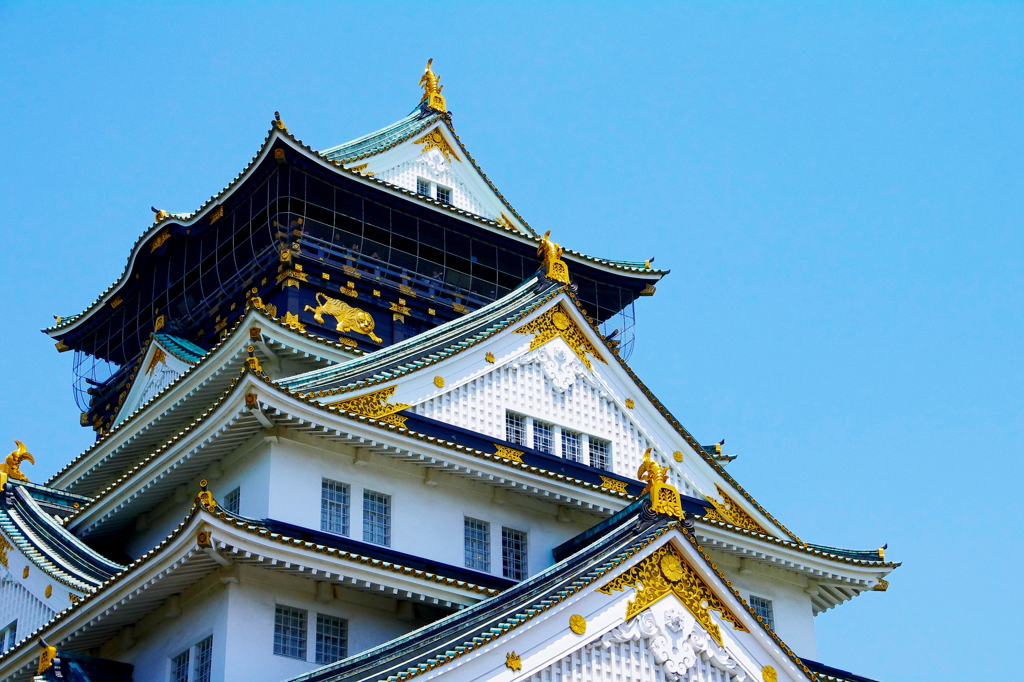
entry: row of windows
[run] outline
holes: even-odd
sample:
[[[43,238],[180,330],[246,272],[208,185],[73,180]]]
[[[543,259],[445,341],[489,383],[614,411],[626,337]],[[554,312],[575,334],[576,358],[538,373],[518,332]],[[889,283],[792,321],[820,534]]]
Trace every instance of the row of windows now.
[[[600,469],[609,471],[613,470],[611,443],[610,441],[559,426],[514,412],[508,411],[506,415],[506,440],[512,443],[534,448],[542,452]]]
[[[321,507],[321,529],[330,532],[346,536],[350,536],[350,486],[345,483],[324,478],[322,482]],[[363,490],[363,541],[390,547],[391,541],[391,497],[385,494],[368,490]]]
[[[436,199],[439,203],[448,204],[452,204],[452,189],[438,184],[422,178],[417,178],[417,193],[424,196]]]
[[[275,608],[275,621],[273,654],[307,661],[308,620],[309,614],[305,610],[279,605]],[[314,662],[320,664],[331,663],[346,657],[348,648],[348,622],[344,619],[329,615],[316,613],[316,625]]]
[[[487,572],[491,571],[491,556],[490,523],[466,516],[464,525],[465,547],[465,567]],[[527,549],[527,533],[502,526],[501,546],[502,550],[502,573],[504,577],[519,581],[523,580],[528,576]]]
[[[171,671],[170,678],[171,682],[210,682],[212,675],[212,636],[210,636],[171,659]]]

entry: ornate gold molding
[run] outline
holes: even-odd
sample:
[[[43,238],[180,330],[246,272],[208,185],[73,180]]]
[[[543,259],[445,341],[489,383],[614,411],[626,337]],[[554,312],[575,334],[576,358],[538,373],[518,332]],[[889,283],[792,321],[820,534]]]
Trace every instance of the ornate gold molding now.
[[[522,457],[524,453],[521,451],[503,445],[495,444],[496,450],[495,455],[511,461],[523,463]]]
[[[722,645],[720,626],[711,618],[710,611],[717,611],[722,619],[731,624],[734,630],[747,631],[745,627],[671,543],[666,543],[643,561],[599,588],[600,592],[606,594],[632,587],[636,595],[627,603],[626,621],[632,618],[669,594],[673,594],[689,611],[718,644]]]
[[[169,239],[171,235],[170,231],[165,229],[156,236],[151,244],[151,253],[159,248]]]
[[[569,623],[570,629],[574,634],[581,635],[585,634],[587,627],[586,619],[582,615],[576,614],[570,615]]]
[[[396,386],[390,386],[385,388],[359,397],[351,398],[327,404],[338,409],[358,414],[401,427],[405,427],[406,418],[395,414],[412,406],[402,403],[391,403],[390,400],[396,390]]]
[[[153,357],[150,362],[145,371],[146,374],[151,374],[158,364],[163,363],[166,365],[166,352],[158,346],[155,349]]]
[[[720,485],[716,484],[717,491],[723,500],[721,503],[708,495],[707,499],[711,502],[715,509],[707,512],[704,517],[709,520],[724,522],[743,529],[770,535],[767,531],[742,509],[723,489]]]
[[[626,482],[601,475],[601,486],[607,489],[622,493],[627,493]]]
[[[9,568],[9,560],[7,552],[14,547],[2,536],[0,536],[0,564],[5,568]]]
[[[424,144],[420,154],[425,154],[431,150],[436,149],[442,153],[447,161],[451,162],[453,158],[457,161],[461,162],[457,154],[437,127],[435,127],[429,132],[418,139],[413,141],[414,144]]]
[[[771,666],[764,666],[762,669],[762,676],[763,682],[777,682],[778,678],[777,671]]]
[[[506,654],[506,661],[505,663],[506,667],[514,672],[520,671],[522,669],[521,656],[514,651]]]
[[[4,463],[0,464],[0,473],[4,473],[11,479],[29,482],[29,478],[20,470],[21,463],[27,461],[32,464],[36,464],[34,458],[27,450],[22,442],[15,440],[16,450],[7,455]]]
[[[593,370],[591,362],[587,354],[606,364],[605,360],[573,320],[561,302],[532,321],[514,330],[515,334],[535,334],[534,338],[530,345],[530,351],[535,349],[555,338],[562,338],[575,354],[588,369]]]
[[[669,474],[667,469],[651,459],[652,448],[647,448],[637,474],[637,479],[647,483],[640,496],[649,495],[653,510],[658,513],[682,519],[684,515],[681,505],[681,499],[677,489],[669,483]]]
[[[301,331],[305,332],[305,324],[301,322],[298,315],[290,312],[285,312],[285,324],[293,327]]]

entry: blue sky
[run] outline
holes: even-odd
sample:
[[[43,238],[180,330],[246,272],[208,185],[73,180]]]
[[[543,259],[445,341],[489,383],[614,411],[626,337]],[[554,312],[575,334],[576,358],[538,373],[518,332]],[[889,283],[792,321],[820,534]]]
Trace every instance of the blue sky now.
[[[820,661],[888,682],[1001,678],[1020,663],[1021,476],[1024,211],[1024,5],[1007,3],[595,4],[372,3],[278,4],[0,3],[0,100],[5,127],[0,202],[7,230],[1,275],[6,324],[0,441],[24,440],[39,461],[29,475],[41,481],[91,442],[71,397],[71,354],[58,355],[40,330],[57,314],[78,313],[119,276],[132,244],[151,222],[150,205],[189,212],[225,186],[258,150],[277,109],[295,135],[320,150],[398,120],[418,101],[417,81],[427,57],[433,57],[460,135],[491,178],[533,226],[574,249],[609,258],[656,260],[674,272],[639,306],[634,369],[698,438],[741,455],[729,469],[760,502],[806,541],[854,548],[890,547],[887,556],[903,562],[886,594],[869,593],[817,618]]]

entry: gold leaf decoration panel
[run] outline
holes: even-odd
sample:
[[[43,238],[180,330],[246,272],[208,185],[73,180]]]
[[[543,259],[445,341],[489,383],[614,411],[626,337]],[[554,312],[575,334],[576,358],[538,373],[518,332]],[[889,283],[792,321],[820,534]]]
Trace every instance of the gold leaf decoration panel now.
[[[404,427],[406,418],[382,419],[412,406],[402,403],[391,403],[390,399],[395,394],[396,386],[390,386],[383,389],[361,396],[330,403],[328,405],[344,410]]]
[[[718,644],[722,645],[720,627],[709,614],[714,611],[735,630],[748,631],[745,627],[671,543],[667,543],[644,560],[599,588],[600,593],[608,594],[629,587],[635,591],[635,597],[627,603],[626,621],[630,619],[670,594],[674,595],[689,611]]]
[[[706,519],[728,523],[739,528],[759,533],[772,535],[767,531],[748,514],[725,492],[721,486],[716,484],[717,492],[724,501],[720,502],[710,497],[708,499],[716,509],[710,510],[704,515]]]
[[[606,361],[577,325],[562,303],[558,304],[528,323],[513,331],[517,334],[534,334],[534,338],[530,345],[531,351],[556,338],[561,338],[588,369],[592,371],[593,367],[588,354],[607,365]]]

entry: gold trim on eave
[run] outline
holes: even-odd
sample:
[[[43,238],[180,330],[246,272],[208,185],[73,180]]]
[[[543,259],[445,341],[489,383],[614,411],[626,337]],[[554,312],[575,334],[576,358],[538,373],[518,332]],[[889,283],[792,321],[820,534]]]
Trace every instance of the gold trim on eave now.
[[[461,162],[457,154],[440,131],[439,127],[436,127],[421,137],[413,141],[414,144],[424,144],[420,154],[424,154],[436,148],[445,158],[449,163],[453,160]]]
[[[531,351],[541,346],[555,338],[562,338],[574,353],[588,369],[592,370],[593,366],[587,354],[606,364],[606,361],[577,325],[563,304],[559,303],[535,319],[513,331],[517,334],[535,334],[534,338],[530,345]]]
[[[324,404],[327,406],[334,407],[341,410],[351,412],[401,427],[405,427],[406,418],[395,414],[412,406],[402,403],[391,403],[390,399],[395,392],[397,386],[390,386],[383,389],[361,396]]]
[[[772,535],[759,524],[730,497],[719,484],[716,484],[717,491],[724,501],[720,502],[709,496],[707,498],[715,508],[712,510],[708,510],[705,514],[705,519],[727,523],[737,527],[766,535]]]

